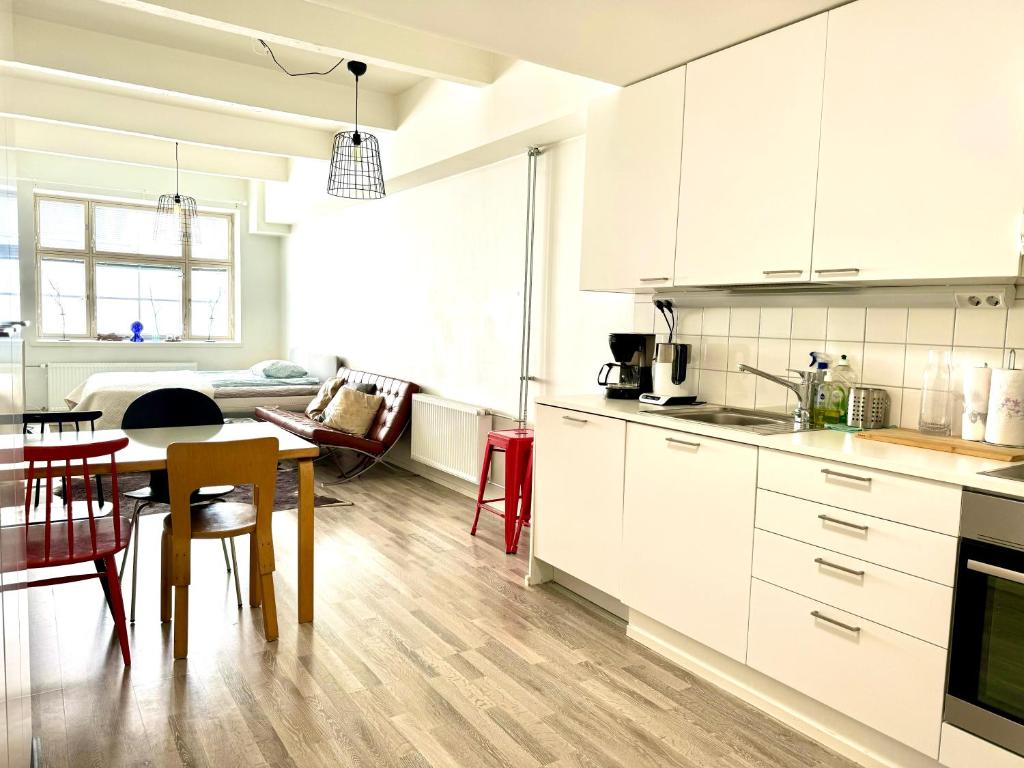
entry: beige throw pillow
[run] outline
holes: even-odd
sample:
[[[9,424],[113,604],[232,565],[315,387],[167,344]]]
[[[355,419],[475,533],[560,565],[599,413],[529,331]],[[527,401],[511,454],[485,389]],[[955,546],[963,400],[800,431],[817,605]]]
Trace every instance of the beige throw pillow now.
[[[318,419],[331,401],[343,383],[343,380],[339,378],[330,378],[323,383],[316,395],[306,408],[305,412],[306,416],[312,419]]]
[[[384,400],[383,396],[366,394],[349,387],[341,387],[323,412],[323,423],[327,426],[354,435],[362,437],[368,432],[380,407]]]

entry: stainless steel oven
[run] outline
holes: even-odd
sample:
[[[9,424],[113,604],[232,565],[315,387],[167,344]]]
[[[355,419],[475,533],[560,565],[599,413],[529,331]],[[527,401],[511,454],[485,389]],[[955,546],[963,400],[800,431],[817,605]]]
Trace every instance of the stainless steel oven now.
[[[945,721],[1018,754],[1024,755],[1024,501],[966,490],[964,494],[944,716]]]

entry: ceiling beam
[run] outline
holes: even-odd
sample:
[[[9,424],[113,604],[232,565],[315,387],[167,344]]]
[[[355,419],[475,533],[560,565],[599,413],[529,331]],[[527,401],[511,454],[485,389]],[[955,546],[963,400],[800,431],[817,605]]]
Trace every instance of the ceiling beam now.
[[[15,22],[15,47],[12,59],[19,64],[51,71],[77,74],[114,83],[140,86],[156,94],[165,93],[180,94],[279,113],[312,117],[333,123],[351,123],[354,119],[355,89],[347,84],[319,78],[289,78],[282,73],[262,67],[25,17],[17,16]],[[360,122],[366,126],[391,130],[397,127],[395,99],[390,95],[360,88]]]
[[[371,65],[477,86],[490,84],[507,62],[501,56],[451,40],[300,0],[120,0],[99,0],[110,4],[248,37],[339,57],[359,59]]]
[[[0,70],[0,85],[5,95],[2,108],[7,116],[94,128],[133,135],[155,137],[217,147],[284,156],[326,158],[330,156],[333,139],[332,132],[166,103],[144,98],[93,90],[78,83],[73,87],[29,76],[24,72],[13,73]]]
[[[7,130],[0,134],[0,143],[6,138],[6,148],[29,152],[111,162],[171,170],[175,167],[173,147],[167,140],[99,130],[78,126],[15,118],[6,120]],[[274,155],[238,151],[193,144],[182,146],[180,167],[182,171],[237,178],[271,181],[285,181],[289,178],[290,162],[288,158]]]

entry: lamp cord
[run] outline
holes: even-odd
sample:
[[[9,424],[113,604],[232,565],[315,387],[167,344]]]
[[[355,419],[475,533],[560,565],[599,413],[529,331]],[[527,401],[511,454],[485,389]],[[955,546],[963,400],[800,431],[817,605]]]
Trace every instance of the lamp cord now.
[[[176,197],[180,197],[180,178],[179,155],[179,143],[175,141],[175,153],[176,175]]]
[[[527,177],[526,230],[524,268],[522,329],[517,424],[520,428],[525,427],[528,415],[529,398],[530,366],[534,249],[536,210],[537,163],[542,150],[534,146],[527,149]]]
[[[313,76],[323,76],[331,74],[338,66],[346,60],[343,58],[339,59],[335,64],[325,71],[291,72],[280,63],[269,44],[264,39],[258,39],[258,41],[267,51],[271,57],[275,65],[283,72],[290,77]]]

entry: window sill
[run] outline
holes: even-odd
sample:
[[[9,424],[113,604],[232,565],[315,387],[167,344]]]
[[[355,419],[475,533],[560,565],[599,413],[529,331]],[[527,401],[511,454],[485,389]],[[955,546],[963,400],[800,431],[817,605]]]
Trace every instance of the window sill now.
[[[216,340],[211,342],[191,340],[177,342],[149,341],[136,343],[125,340],[121,341],[108,341],[92,339],[72,339],[67,341],[56,339],[34,339],[28,342],[30,346],[37,347],[98,347],[181,348],[185,347],[192,348],[202,347],[211,348],[220,348],[241,347],[243,342],[236,340]]]

